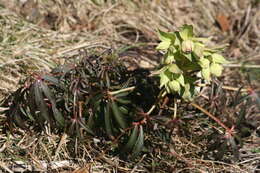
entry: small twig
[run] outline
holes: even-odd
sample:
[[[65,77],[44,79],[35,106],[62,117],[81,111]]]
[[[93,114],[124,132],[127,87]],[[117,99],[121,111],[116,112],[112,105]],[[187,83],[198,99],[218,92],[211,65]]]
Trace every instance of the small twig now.
[[[244,68],[251,69],[256,68],[260,68],[260,65],[250,65],[236,64],[225,64],[222,66],[229,68]]]
[[[100,47],[107,49],[109,48],[103,45],[101,44],[103,43],[97,42],[98,43],[94,43],[84,42],[86,43],[82,43],[71,48],[67,48],[60,51],[56,52],[56,56],[60,56],[69,52],[73,52],[72,51],[84,48],[87,48]]]
[[[143,161],[146,156],[146,154],[142,156],[142,157],[131,171],[131,173],[137,172],[136,171],[136,170],[139,164]]]
[[[9,110],[9,107],[0,107],[0,112],[3,111]]]
[[[222,86],[222,89],[234,91],[239,91],[240,90],[242,92],[247,92],[250,90],[248,89],[242,89],[234,87],[226,86]],[[197,86],[202,87],[210,86],[207,84],[197,84]]]
[[[7,146],[7,142],[5,142],[0,149],[0,153],[4,151],[5,150]]]
[[[173,147],[170,147],[170,153],[174,156],[179,160],[182,161],[187,164],[188,167],[193,168],[194,168],[194,165],[191,163],[193,162],[191,162],[187,159],[184,157],[183,157],[176,152]]]
[[[195,159],[191,159],[194,160],[196,162],[212,163],[219,164],[227,166],[232,167],[235,169],[240,170],[238,171],[245,172],[237,166],[236,165],[223,162],[219,161],[209,160],[205,160],[199,159],[193,158]]]
[[[120,138],[126,133],[130,130],[134,128],[134,126],[132,126],[130,127],[123,130],[125,131],[121,132],[121,134],[116,137],[112,142],[113,143],[115,143],[113,144],[117,143]]]
[[[176,119],[177,117],[177,100],[178,99],[174,98],[174,113],[173,118]]]
[[[253,162],[251,161],[258,160],[259,159],[260,161],[260,157],[254,157],[254,158],[242,161],[237,164],[244,164],[248,162]]]
[[[156,105],[153,105],[150,109],[146,114],[150,115],[156,107]]]
[[[59,153],[62,146],[62,145],[66,143],[67,135],[68,134],[64,133],[61,138],[57,148],[55,152],[54,160],[56,160],[58,153]]]
[[[114,95],[124,92],[131,91],[135,89],[135,86],[131,87],[130,87],[119,90],[115,91],[109,91],[108,94],[113,95]]]
[[[31,171],[38,172],[50,172],[50,170],[53,170],[62,168],[67,167],[71,167],[73,163],[73,162],[69,160],[56,161],[52,161],[50,162],[45,160],[41,160],[36,164],[30,164],[26,162],[22,161],[13,161],[13,163],[8,165],[11,168],[9,169],[8,167],[10,173],[17,172],[33,172]],[[0,165],[1,167],[1,163],[0,161]]]
[[[156,107],[156,104],[154,104],[149,110],[149,111],[145,114],[150,115]],[[159,94],[158,99],[159,99],[163,97],[168,93],[166,92],[161,93],[163,94]]]
[[[0,161],[0,167],[1,167],[6,171],[9,173],[13,173],[13,171],[8,168],[4,163]]]
[[[229,128],[224,124],[217,118],[209,112],[195,103],[190,103],[192,106],[198,109],[202,112],[204,113],[216,122],[222,127],[227,131],[225,132],[228,132],[231,137],[233,134],[233,126],[231,129]]]

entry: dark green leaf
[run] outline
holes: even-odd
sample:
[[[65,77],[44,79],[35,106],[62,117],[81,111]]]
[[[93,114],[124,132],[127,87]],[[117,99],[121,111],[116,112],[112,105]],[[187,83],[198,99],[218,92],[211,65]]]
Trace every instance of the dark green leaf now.
[[[144,137],[143,128],[141,124],[139,131],[139,135],[136,142],[134,147],[133,150],[133,157],[136,157],[141,151],[143,147],[144,143]]]
[[[59,80],[59,79],[56,78],[52,76],[47,75],[43,75],[42,78],[46,81],[50,82],[50,83],[55,85],[61,88],[66,89],[64,87]]]
[[[41,81],[40,85],[43,92],[48,99],[51,103],[51,105],[53,113],[55,119],[61,127],[64,127],[65,126],[65,122],[64,118],[61,113],[56,107],[56,101],[54,96],[48,86],[42,82]]]
[[[126,107],[122,106],[120,106],[119,109],[123,114],[128,114],[129,112],[129,111]]]
[[[53,105],[52,108],[55,120],[56,120],[61,127],[64,127],[65,125],[65,120],[63,116],[59,110]]]
[[[44,119],[48,121],[48,123],[51,123],[51,119],[49,113],[48,114],[48,109],[43,96],[40,86],[40,81],[36,81],[35,85],[34,83],[35,100],[36,105],[40,112],[40,113]]]
[[[21,114],[22,114],[20,110],[19,111],[19,107],[22,105],[16,105],[13,109],[11,113],[12,118],[11,121],[14,121],[17,126],[23,129],[26,129],[25,121],[22,119]]]
[[[93,131],[92,131],[90,127],[89,127],[84,123],[80,121],[79,120],[79,125],[85,130],[87,130],[85,131],[94,136],[95,135]],[[78,131],[80,131],[79,128]],[[77,123],[76,126],[77,128]]]
[[[121,128],[125,129],[127,126],[124,118],[122,113],[120,111],[118,106],[115,101],[112,101],[111,106],[113,113],[115,119]]]
[[[139,126],[135,125],[134,129],[133,129],[130,137],[127,143],[123,149],[123,152],[127,152],[131,151],[135,144],[136,144],[137,138],[138,134],[137,136],[138,132],[138,127]]]
[[[129,100],[118,98],[114,99],[119,103],[124,104],[128,104],[132,102]]]
[[[56,106],[56,102],[55,98],[53,94],[47,85],[42,82],[41,81],[40,86],[44,94],[48,99],[51,103],[51,104]]]
[[[105,108],[104,109],[104,114],[105,118],[104,116],[105,122],[105,126],[106,132],[110,137],[113,136],[112,125],[112,119],[110,111],[111,111],[110,108],[109,103],[107,103]]]
[[[113,95],[117,98],[124,97],[130,94],[130,92],[123,92]]]

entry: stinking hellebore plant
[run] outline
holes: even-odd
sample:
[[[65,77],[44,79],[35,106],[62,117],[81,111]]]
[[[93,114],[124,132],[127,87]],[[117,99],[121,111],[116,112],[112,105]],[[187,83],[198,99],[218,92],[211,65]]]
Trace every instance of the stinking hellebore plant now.
[[[196,37],[193,32],[193,27],[190,25],[185,25],[179,29],[181,31],[171,32],[167,32],[159,31],[159,37],[161,41],[156,49],[164,52],[164,56],[162,60],[162,68],[156,72],[159,74],[160,80],[160,88],[165,89],[167,93],[177,93],[185,100],[192,100],[196,94],[195,86],[197,80],[203,79],[207,82],[210,82],[212,76],[220,76],[223,69],[222,65],[229,62],[220,54],[221,48],[210,48],[206,47],[205,42],[209,39]]]
[[[115,59],[108,59],[112,54],[108,50],[99,55],[82,53],[78,54],[80,61],[73,64],[60,66],[47,73],[37,73],[29,77],[23,86],[6,98],[0,105],[9,108],[2,112],[7,116],[7,127],[13,130],[17,127],[27,130],[43,131],[48,127],[55,132],[65,132],[73,136],[83,138],[85,134],[89,134],[93,136],[97,136],[105,134],[110,139],[122,144],[122,155],[128,155],[125,153],[132,153],[133,158],[142,151],[145,139],[146,123],[149,119],[149,115],[155,107],[155,99],[159,91],[156,80],[151,80],[146,73],[141,73],[137,71],[129,71],[122,62]],[[164,56],[162,60],[162,66],[157,72],[160,78],[160,89],[165,93],[174,94],[178,93],[184,100],[191,100],[195,95],[195,87],[198,80],[203,79],[210,82],[212,75],[220,76],[223,68],[221,64],[228,63],[223,56],[217,53],[222,49],[218,48],[213,49],[207,48],[204,44],[207,39],[194,37],[192,25],[184,25],[179,31],[173,32],[165,32],[159,31],[159,35],[161,42],[156,48],[164,52]],[[142,111],[151,107],[147,114]],[[151,103],[146,100],[152,100]]]

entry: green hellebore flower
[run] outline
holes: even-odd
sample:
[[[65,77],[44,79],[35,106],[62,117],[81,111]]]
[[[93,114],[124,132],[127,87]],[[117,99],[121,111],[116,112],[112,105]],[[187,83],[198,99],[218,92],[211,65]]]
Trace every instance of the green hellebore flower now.
[[[189,40],[186,40],[182,42],[182,51],[185,53],[189,53],[193,51],[194,49],[194,45],[193,41]]]

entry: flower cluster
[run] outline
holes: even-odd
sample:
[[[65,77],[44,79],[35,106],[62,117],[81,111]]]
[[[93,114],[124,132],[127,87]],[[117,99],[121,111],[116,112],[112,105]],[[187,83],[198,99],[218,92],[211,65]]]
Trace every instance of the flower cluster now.
[[[191,100],[196,94],[195,89],[195,82],[202,78],[207,81],[210,82],[212,75],[219,76],[221,75],[223,69],[222,65],[228,62],[222,55],[218,54],[221,48],[209,48],[205,46],[205,42],[209,40],[205,38],[195,37],[193,31],[193,27],[190,25],[184,25],[179,31],[173,32],[167,32],[159,31],[159,37],[161,41],[159,45],[157,46],[157,50],[161,50],[164,51],[164,57],[162,61],[163,68],[157,71],[160,77],[160,88],[165,88],[168,93],[178,93],[183,99],[187,100]]]

